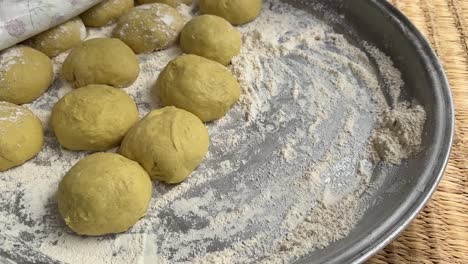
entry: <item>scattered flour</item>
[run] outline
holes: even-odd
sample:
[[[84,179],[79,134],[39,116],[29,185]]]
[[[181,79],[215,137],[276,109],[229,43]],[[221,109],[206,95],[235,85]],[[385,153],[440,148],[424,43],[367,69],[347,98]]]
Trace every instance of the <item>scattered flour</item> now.
[[[0,51],[0,83],[3,79],[5,74],[10,70],[13,65],[18,64],[23,64],[25,63],[23,57],[22,59],[23,54],[22,50],[18,48],[20,46],[15,46],[2,51]],[[1,89],[5,89],[7,87],[0,87]]]
[[[83,22],[75,22],[81,24],[79,25],[80,27],[80,38],[81,40],[85,40],[87,37],[87,31],[86,27]]]
[[[4,121],[13,123],[22,121],[24,116],[27,114],[28,110],[11,106],[11,105],[0,102],[0,122]],[[0,129],[1,131],[1,126]]]
[[[177,36],[180,24],[180,19],[169,12],[165,8],[161,8],[161,3],[149,4],[139,5],[125,15],[127,21],[119,20],[119,25],[114,32],[116,36],[126,37],[129,34],[134,34],[136,33],[130,31],[138,27],[138,31],[146,41],[158,42],[163,46],[169,46]],[[146,25],[147,14],[145,16],[146,11],[151,9],[155,19],[150,28]],[[180,8],[179,7],[178,12],[186,12],[191,10]],[[192,17],[182,13],[182,19],[186,19]],[[154,32],[157,32],[159,36],[156,39]],[[132,20],[132,23],[127,22]],[[141,19],[142,15],[144,19]]]
[[[378,128],[374,133],[373,138],[374,152],[375,150],[376,157],[392,164],[400,164],[402,160],[409,158],[412,155],[421,150],[421,137],[423,130],[423,126],[425,122],[426,114],[422,106],[418,105],[410,105],[407,103],[400,103],[393,109],[384,111],[384,113],[379,117]]]
[[[59,181],[70,168],[88,153],[67,151],[59,146],[48,123],[52,106],[72,87],[58,78],[46,94],[28,106],[44,123],[46,144],[37,157],[22,166],[0,174],[0,253],[18,262],[29,260],[46,263],[232,263],[286,263],[294,261],[347,235],[355,225],[366,208],[371,177],[378,159],[391,163],[397,163],[415,153],[419,148],[425,113],[421,105],[398,102],[402,83],[400,74],[385,55],[365,42],[361,48],[349,43],[344,36],[335,33],[326,22],[283,3],[266,0],[260,17],[253,22],[238,28],[243,37],[243,49],[229,68],[238,79],[243,90],[240,102],[222,119],[208,124],[211,142],[210,149],[206,159],[188,180],[176,186],[154,183],[154,193],[147,215],[126,233],[95,238],[77,236],[68,229],[58,215],[55,195]],[[133,86],[124,89],[136,100],[141,116],[162,105],[151,98],[149,90],[154,84],[160,72],[169,61],[182,53],[176,45],[164,51],[139,55],[141,74]],[[109,37],[114,25],[88,31],[88,38]],[[63,54],[53,59],[56,74],[67,54]],[[190,18],[193,7],[180,6],[179,10],[186,19]],[[27,246],[18,249],[17,244]]]

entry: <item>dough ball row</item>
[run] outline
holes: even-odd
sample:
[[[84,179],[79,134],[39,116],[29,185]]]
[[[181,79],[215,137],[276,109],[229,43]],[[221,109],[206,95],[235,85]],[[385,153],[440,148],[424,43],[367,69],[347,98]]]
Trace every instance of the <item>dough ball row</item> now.
[[[263,1],[239,0],[200,0],[201,15],[186,23],[175,7],[180,4],[190,4],[192,0],[140,0],[135,8],[133,0],[108,0],[97,5],[75,18],[38,35],[27,42],[31,47],[19,45],[0,52],[0,172],[20,165],[35,156],[40,150],[44,142],[42,124],[35,115],[21,104],[32,102],[45,92],[53,80],[52,61],[48,59],[72,48],[62,66],[60,77],[72,84],[75,89],[61,98],[52,109],[51,126],[60,145],[72,151],[105,151],[120,145],[119,154],[107,153],[95,153],[78,162],[65,176],[59,185],[58,198],[59,211],[69,227],[79,234],[96,235],[124,232],[144,216],[150,200],[152,187],[150,179],[175,184],[184,181],[204,159],[209,147],[209,134],[204,123],[222,118],[240,98],[240,87],[236,79],[226,67],[241,50],[241,36],[233,26],[251,21],[259,14]],[[165,107],[150,112],[140,121],[136,102],[122,89],[131,85],[138,79],[140,68],[136,54],[154,52],[168,47],[178,41],[185,54],[174,59],[163,69],[154,85],[150,87],[152,95],[163,103]],[[116,25],[111,38],[98,38],[86,40],[86,26],[99,27],[115,21]]]

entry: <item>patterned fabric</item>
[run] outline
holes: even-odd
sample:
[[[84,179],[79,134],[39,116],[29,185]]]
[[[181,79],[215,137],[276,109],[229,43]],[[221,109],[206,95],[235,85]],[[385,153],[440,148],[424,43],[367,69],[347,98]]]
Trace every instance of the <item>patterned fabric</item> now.
[[[0,0],[0,50],[4,49],[37,34],[78,15],[79,14],[102,0]]]

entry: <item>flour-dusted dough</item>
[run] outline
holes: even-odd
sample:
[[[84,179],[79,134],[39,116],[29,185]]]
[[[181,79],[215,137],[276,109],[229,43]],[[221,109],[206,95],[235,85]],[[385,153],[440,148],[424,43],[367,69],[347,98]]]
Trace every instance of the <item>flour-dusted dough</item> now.
[[[83,41],[86,36],[86,29],[83,23],[80,18],[75,18],[64,23],[50,29],[36,36],[31,39],[31,43],[32,47],[44,53],[49,57],[53,57],[78,45]]]
[[[85,41],[79,46],[73,49],[63,64],[61,74],[64,79],[71,82],[77,88],[91,84],[102,84],[117,87],[125,87],[131,85],[138,77],[140,69],[138,59],[132,50],[124,43],[121,40],[112,38],[96,38]]]
[[[168,5],[159,3],[155,3],[138,6],[132,9],[126,14],[118,19],[116,27],[113,32],[113,36],[120,39],[132,48],[135,53],[146,53],[165,48],[174,43],[178,38],[179,34],[185,23],[183,18],[176,9]]]
[[[230,23],[224,19],[220,17],[212,15],[203,15],[194,18],[186,24],[181,33],[180,40],[181,47],[185,53],[194,54],[216,61],[224,65],[228,65],[233,57],[240,53],[241,45],[241,38],[240,33],[236,31]]]
[[[164,105],[169,106],[175,106],[179,108],[184,109],[198,116],[202,121],[206,122],[218,119],[224,116],[231,107],[239,100],[240,94],[240,87],[236,79],[227,68],[220,64],[211,60],[195,55],[182,55],[171,61],[160,74],[153,91],[154,96],[159,96]]]
[[[63,96],[54,107],[52,112],[51,121],[52,127],[60,144],[64,147],[71,150],[85,150],[100,151],[107,150],[118,145],[132,125],[138,121],[138,111],[135,103],[132,98],[123,91],[115,88],[103,85],[90,85],[73,91]]]
[[[41,150],[44,141],[43,134],[43,129],[40,120],[27,108],[10,103],[2,101],[0,103],[0,171],[4,171],[19,165],[32,158]]]
[[[53,79],[53,66],[51,60],[43,53],[27,46],[15,46],[0,52],[0,101],[7,101],[16,104],[22,104],[31,102],[39,97],[47,90]]]
[[[125,13],[129,10],[134,6],[134,0],[104,0],[104,1],[91,8],[80,15],[85,25],[91,27],[101,27],[106,25],[110,22],[116,19]]]
[[[113,233],[125,232],[139,220],[146,213],[152,192],[152,183],[146,171],[137,163],[117,154],[111,153],[96,153],[85,158],[72,167],[59,184],[58,193],[58,203],[59,211],[65,222],[76,233],[83,235],[98,236]]]
[[[124,156],[140,163],[150,175],[152,179],[159,180],[169,183],[179,183],[186,179],[205,157],[208,149],[209,141],[208,130],[200,120],[194,115],[184,110],[178,109],[174,107],[166,107],[151,112],[129,131],[122,143],[120,153]]]
[[[192,4],[192,0],[137,0],[138,3],[141,4],[157,3],[161,3],[169,5],[173,7],[176,7],[182,3],[188,5]]]
[[[262,6],[262,0],[200,0],[200,10],[202,14],[210,14],[219,16],[224,18],[228,21],[234,25],[238,25],[246,23],[251,21],[255,19],[259,14],[261,10]]]

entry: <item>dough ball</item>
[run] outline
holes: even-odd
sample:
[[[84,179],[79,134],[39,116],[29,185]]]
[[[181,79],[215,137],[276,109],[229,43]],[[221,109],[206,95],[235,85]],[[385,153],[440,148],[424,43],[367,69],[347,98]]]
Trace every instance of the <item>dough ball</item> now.
[[[239,100],[240,94],[240,88],[238,83],[234,76],[222,65],[218,63],[196,55],[182,55],[169,63],[159,76],[153,93],[159,96],[165,106],[175,106],[179,108],[184,109],[198,116],[202,121],[207,122],[218,119],[224,116],[231,107]]]
[[[134,6],[134,0],[105,0],[84,12],[80,16],[86,26],[93,27],[101,27],[106,25],[110,22],[116,19],[121,16],[129,10]]]
[[[15,46],[0,52],[0,101],[6,101],[17,104],[22,104],[31,102],[39,97],[46,91],[53,80],[53,66],[51,61],[46,55],[41,52],[26,46]]]
[[[151,112],[129,131],[122,143],[120,153],[128,158],[136,161],[140,163],[150,175],[152,179],[159,180],[169,183],[179,183],[186,179],[204,158],[207,152],[209,143],[209,138],[207,129],[201,121],[194,115],[186,111],[172,107],[168,107],[157,110]]]
[[[179,34],[183,27],[185,22],[183,18],[176,9],[165,4],[155,3],[135,7],[126,14],[118,19],[117,25],[113,32],[113,36],[120,39],[132,48],[135,53],[147,53],[166,48],[177,40]]]
[[[235,30],[229,22],[220,17],[212,15],[203,15],[194,18],[186,24],[181,33],[180,40],[182,49],[185,53],[194,54],[216,61],[224,65],[228,65],[233,57],[240,53],[241,45],[241,38],[240,33]]]
[[[20,165],[32,158],[41,150],[44,141],[41,121],[27,108],[3,101],[0,104],[0,171],[4,171],[16,166]]]
[[[64,79],[71,82],[77,88],[91,84],[103,84],[118,87],[125,87],[131,85],[137,78],[140,72],[138,59],[132,50],[124,43],[120,39],[106,38],[96,38],[85,41],[71,52],[63,64],[61,74]]]
[[[235,25],[243,24],[251,21],[255,19],[259,14],[261,10],[262,6],[262,0],[200,0],[200,10],[202,14],[210,14],[219,16],[224,18],[231,23]]]
[[[169,5],[173,7],[176,7],[182,3],[188,5],[192,4],[192,0],[137,0],[138,3],[141,4],[157,3],[161,3]]]
[[[59,211],[65,222],[72,230],[79,234],[84,235],[96,236],[127,231],[133,225],[146,213],[152,193],[152,183],[146,171],[137,163],[115,153],[97,153],[84,158],[72,167],[59,184],[58,193],[58,203]]]
[[[75,18],[46,31],[32,38],[31,41],[32,47],[46,54],[47,56],[52,57],[56,56],[63,52],[68,50],[81,43],[85,39],[86,35],[86,29],[83,23],[80,18]]]
[[[64,147],[71,150],[82,150],[103,151],[119,145],[125,135],[132,125],[138,121],[138,110],[132,98],[123,91],[115,88],[103,85],[90,85],[73,91],[67,94],[53,107],[51,119],[52,127],[60,144]]]

